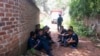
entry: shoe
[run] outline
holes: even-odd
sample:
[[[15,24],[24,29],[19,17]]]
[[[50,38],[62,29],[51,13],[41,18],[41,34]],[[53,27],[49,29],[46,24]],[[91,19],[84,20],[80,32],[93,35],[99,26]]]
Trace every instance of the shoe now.
[[[76,49],[78,47],[70,46],[72,49]]]

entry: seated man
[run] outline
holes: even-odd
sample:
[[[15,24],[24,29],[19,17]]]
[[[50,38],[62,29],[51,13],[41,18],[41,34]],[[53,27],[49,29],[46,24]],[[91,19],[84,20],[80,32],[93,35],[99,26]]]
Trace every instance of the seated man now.
[[[32,32],[30,34],[30,38],[28,40],[28,45],[29,49],[33,48],[37,50],[40,50],[42,46],[40,40],[38,38],[37,40],[36,33]]]
[[[35,32],[34,34],[33,30],[31,33],[30,31],[30,36],[28,40],[28,52],[32,52],[30,53],[38,56],[41,56],[41,52],[40,51],[42,48],[42,44],[38,38],[37,40],[36,34]]]
[[[73,48],[77,48],[78,42],[78,38],[77,34],[74,33],[73,30],[69,29],[68,32],[69,36],[68,34],[68,39],[65,40],[64,43],[65,46],[69,45]]]
[[[51,52],[51,48],[50,48],[48,40],[46,38],[43,33],[43,29],[40,29],[39,32],[38,38],[40,39],[44,50],[47,52],[45,53],[49,55],[47,56],[53,56]]]
[[[58,43],[59,42],[61,42],[62,45],[64,41],[64,40],[67,36],[67,30],[63,28],[65,27],[61,26],[61,30],[58,37],[59,39]]]
[[[73,30],[73,26],[69,26],[69,28],[67,29]]]
[[[50,35],[49,27],[47,26],[46,25],[43,29],[44,31],[44,35],[49,42],[50,44],[54,43]]]

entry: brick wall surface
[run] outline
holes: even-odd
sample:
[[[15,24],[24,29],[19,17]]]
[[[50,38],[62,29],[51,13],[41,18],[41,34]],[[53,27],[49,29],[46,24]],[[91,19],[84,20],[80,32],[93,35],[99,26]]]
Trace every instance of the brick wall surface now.
[[[26,0],[0,0],[0,56],[18,56],[26,51],[27,41],[29,34],[30,31],[34,30],[34,25],[38,23],[39,21],[39,17],[38,19],[39,15],[39,10],[35,5],[30,3]]]

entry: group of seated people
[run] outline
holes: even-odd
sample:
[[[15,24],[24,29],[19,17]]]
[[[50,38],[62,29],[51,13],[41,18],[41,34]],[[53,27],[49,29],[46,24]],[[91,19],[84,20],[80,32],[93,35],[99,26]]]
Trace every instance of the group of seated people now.
[[[60,42],[60,45],[65,47],[70,46],[72,48],[77,48],[78,44],[78,37],[76,33],[74,31],[72,26],[69,26],[68,30],[64,29],[64,27],[62,25],[61,27],[59,35],[58,33],[59,37],[58,35],[59,41],[57,42]]]
[[[44,26],[42,30],[40,27],[40,24],[37,24],[35,30],[35,31],[30,32],[30,36],[28,40],[28,47],[29,49],[33,48],[40,51],[40,50],[44,50],[48,56],[53,56],[51,50],[52,52],[52,48],[51,48],[53,43],[54,43],[50,35],[50,31],[48,30],[51,29],[47,26]],[[75,34],[74,30],[73,32],[73,28],[71,25],[68,30],[64,29],[63,25],[62,27],[61,25],[61,29],[58,35],[59,35],[58,39],[59,37],[59,41],[57,42],[60,42],[61,46],[66,46],[64,47],[71,46],[73,48],[77,48],[78,42],[78,38],[77,34]]]
[[[35,31],[30,32],[30,36],[28,40],[28,47],[29,49],[33,48],[39,51],[42,50],[44,50],[48,56],[53,56],[51,52],[52,49],[51,46],[53,44],[53,40],[52,40],[50,35],[49,28],[48,26],[43,27],[43,29],[40,29],[40,24],[37,24],[36,27]]]

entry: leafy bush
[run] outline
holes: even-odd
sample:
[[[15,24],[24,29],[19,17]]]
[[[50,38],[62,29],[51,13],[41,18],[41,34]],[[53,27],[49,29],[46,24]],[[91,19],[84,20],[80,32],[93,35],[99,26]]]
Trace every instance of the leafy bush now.
[[[75,32],[80,35],[87,36],[88,36],[94,35],[95,31],[94,33],[93,30],[89,27],[85,27],[82,21],[84,18],[85,17],[91,17],[92,15],[92,17],[96,15],[100,14],[100,0],[71,0],[70,7],[70,11],[69,12],[72,20],[71,24],[74,28]],[[78,21],[79,20],[81,21]]]
[[[70,26],[71,24],[74,28],[74,30],[78,35],[83,36],[90,36],[94,34],[92,29],[88,27],[84,26],[83,22],[81,21],[77,21],[74,19],[72,19],[71,22]]]

